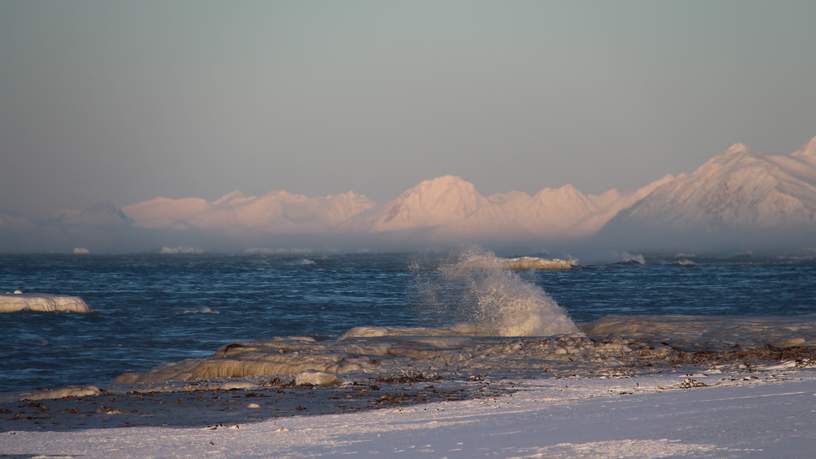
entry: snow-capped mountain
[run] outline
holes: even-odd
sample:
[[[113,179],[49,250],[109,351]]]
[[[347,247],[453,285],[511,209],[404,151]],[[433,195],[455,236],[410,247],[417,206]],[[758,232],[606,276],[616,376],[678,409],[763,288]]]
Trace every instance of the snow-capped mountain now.
[[[211,202],[201,198],[171,198],[159,197],[127,206],[123,210],[141,228],[186,230],[184,229],[239,231],[245,230],[272,233],[330,232],[354,216],[372,207],[374,203],[365,196],[351,192],[321,197],[309,197],[284,191],[275,191],[259,196],[249,196],[236,191]]]
[[[407,247],[428,242],[447,244],[471,243],[504,244],[549,242],[583,244],[590,242],[610,243],[619,250],[692,248],[726,249],[733,246],[748,250],[761,246],[813,247],[816,243],[816,137],[794,153],[782,155],[759,155],[751,153],[745,145],[736,144],[716,155],[691,173],[664,177],[628,194],[614,189],[596,195],[584,193],[570,185],[544,189],[532,194],[516,191],[483,196],[472,183],[451,174],[420,182],[379,207],[366,196],[352,192],[314,198],[281,190],[254,196],[235,191],[212,201],[199,197],[177,198],[158,197],[119,208],[107,203],[80,210],[65,210],[41,221],[12,214],[0,214],[0,248],[26,249],[87,247],[120,251],[132,246],[152,247],[158,244],[195,244],[235,248],[294,243],[343,243],[388,247],[390,243]]]
[[[15,232],[30,231],[36,227],[34,223],[30,219],[12,212],[0,212],[0,232]]]
[[[131,220],[121,209],[110,203],[100,203],[84,209],[64,209],[51,216],[47,223],[60,226],[81,226],[104,227],[126,227],[132,224]]]
[[[478,192],[473,184],[456,176],[442,176],[430,180],[426,180],[407,190],[393,200],[387,203],[365,222],[363,226],[373,232],[400,231],[444,227],[465,219],[489,204],[488,200]]]
[[[589,236],[599,229],[621,209],[630,205],[650,192],[657,185],[651,184],[633,193],[624,194],[614,189],[599,195],[584,194],[571,185],[554,188],[545,188],[533,195],[516,191],[486,196],[481,195],[472,183],[456,176],[444,176],[427,180],[407,190],[390,202],[356,219],[354,228],[374,233],[419,232],[438,240],[468,240],[513,238],[549,240],[566,240]]]
[[[698,242],[703,245],[752,243],[764,238],[770,243],[789,243],[796,245],[816,233],[816,137],[805,146],[790,155],[755,155],[744,144],[736,144],[716,155],[690,174],[684,174],[662,185],[611,221],[602,235],[626,240],[625,235],[634,234],[647,237],[646,245],[667,247],[674,243],[687,246]],[[781,233],[792,240],[778,240]]]

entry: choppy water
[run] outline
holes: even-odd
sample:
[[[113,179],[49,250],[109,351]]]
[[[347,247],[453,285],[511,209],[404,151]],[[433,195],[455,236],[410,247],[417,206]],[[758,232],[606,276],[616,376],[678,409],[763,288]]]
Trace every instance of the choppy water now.
[[[81,295],[96,312],[89,314],[22,313],[0,314],[4,340],[0,340],[0,391],[106,381],[125,371],[143,371],[164,362],[209,355],[218,347],[231,342],[265,339],[283,335],[338,336],[352,327],[365,325],[439,327],[460,321],[475,310],[465,302],[475,301],[455,285],[448,286],[437,268],[449,258],[435,255],[399,254],[356,254],[352,255],[276,256],[145,255],[133,256],[0,256],[0,289]],[[816,262],[809,260],[760,259],[748,257],[725,259],[693,259],[693,264],[674,258],[646,258],[647,264],[610,264],[582,267],[568,271],[533,271],[520,273],[523,279],[542,288],[579,323],[610,314],[779,315],[816,314]]]

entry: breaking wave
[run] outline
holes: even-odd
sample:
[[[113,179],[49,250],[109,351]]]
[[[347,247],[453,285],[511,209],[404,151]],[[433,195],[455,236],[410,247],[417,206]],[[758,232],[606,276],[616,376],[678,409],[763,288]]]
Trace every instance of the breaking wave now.
[[[308,258],[301,258],[291,263],[294,265],[303,266],[307,266],[314,265],[317,263],[313,260]]]
[[[201,306],[203,307],[183,309],[180,314],[219,314],[219,311],[213,309],[207,306]]]
[[[645,257],[641,254],[632,254],[628,252],[623,252],[620,257],[620,263],[645,265],[646,261]]]
[[[442,265],[438,269],[442,281],[458,287],[458,298],[454,298],[464,310],[474,329],[474,334],[496,336],[545,336],[581,333],[562,307],[557,304],[545,291],[508,269],[506,261],[489,252],[476,250],[470,250],[459,253],[451,263]]]

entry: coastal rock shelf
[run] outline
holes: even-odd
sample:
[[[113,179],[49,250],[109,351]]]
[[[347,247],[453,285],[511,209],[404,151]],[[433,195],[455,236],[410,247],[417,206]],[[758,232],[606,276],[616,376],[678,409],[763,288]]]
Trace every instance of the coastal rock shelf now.
[[[177,381],[193,382],[230,378],[272,377],[284,382],[292,382],[305,372],[318,372],[343,379],[415,377],[450,380],[463,380],[484,375],[495,377],[524,378],[551,376],[596,376],[631,375],[665,370],[680,366],[739,364],[746,361],[811,360],[816,359],[816,320],[794,322],[783,317],[756,319],[725,317],[651,317],[634,316],[605,318],[581,327],[586,335],[577,334],[548,337],[502,337],[473,335],[474,329],[461,325],[448,328],[399,328],[359,327],[334,340],[318,340],[308,337],[281,337],[266,341],[230,344],[220,349],[211,357],[167,364],[142,374],[126,373],[117,378],[116,383],[153,385]]]
[[[25,311],[44,312],[60,312],[83,313],[91,312],[91,309],[82,298],[74,296],[69,296],[45,294],[0,294],[0,313],[8,313]]]
[[[610,315],[580,327],[587,335],[597,339],[623,338],[636,340],[650,344],[668,344],[674,348],[689,351],[717,351],[732,350],[736,348],[756,348],[769,346],[775,348],[806,347],[816,347],[816,316],[753,316],[671,315]]]

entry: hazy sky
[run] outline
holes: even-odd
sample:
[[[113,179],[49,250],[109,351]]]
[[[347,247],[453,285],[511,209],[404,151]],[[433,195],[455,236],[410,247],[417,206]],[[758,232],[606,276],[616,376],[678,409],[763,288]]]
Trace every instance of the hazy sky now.
[[[610,187],[633,188],[669,172],[689,170],[714,153],[739,140],[759,151],[789,152],[816,134],[816,1],[561,1],[258,1],[72,1],[0,0],[0,208],[40,212],[107,201],[122,205],[159,195],[216,197],[237,188],[253,194],[281,188],[312,195],[355,190],[383,202],[421,179],[452,173],[472,180],[483,193],[517,189],[527,191],[568,183],[593,192]]]

